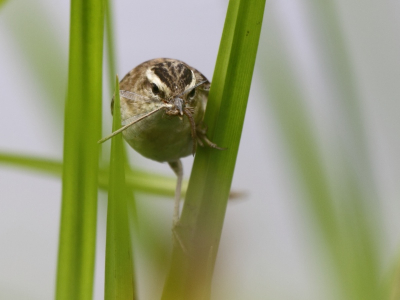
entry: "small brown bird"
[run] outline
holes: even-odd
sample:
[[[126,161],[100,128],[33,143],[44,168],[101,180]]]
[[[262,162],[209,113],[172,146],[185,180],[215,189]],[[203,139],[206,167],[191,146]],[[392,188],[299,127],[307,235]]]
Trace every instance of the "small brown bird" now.
[[[173,225],[177,225],[179,221],[179,208],[183,170],[180,158],[196,153],[197,142],[201,147],[205,145],[218,149],[223,150],[206,137],[206,127],[203,121],[210,86],[210,82],[200,72],[181,61],[174,59],[160,58],[147,61],[132,69],[120,82],[120,91],[121,119],[124,126],[99,142],[103,142],[122,131],[125,139],[136,151],[148,158],[161,162],[168,162],[178,178],[176,186]],[[110,108],[113,112],[113,100]]]

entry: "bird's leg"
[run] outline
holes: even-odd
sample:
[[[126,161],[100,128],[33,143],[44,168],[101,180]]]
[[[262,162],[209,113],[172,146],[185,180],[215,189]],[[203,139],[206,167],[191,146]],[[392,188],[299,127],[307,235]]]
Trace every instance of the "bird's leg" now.
[[[174,172],[177,176],[177,181],[175,193],[174,211],[173,218],[173,227],[175,228],[179,222],[180,206],[181,195],[181,191],[183,176],[183,169],[182,164],[180,159],[168,163]]]
[[[202,121],[196,128],[197,143],[201,146],[206,145],[212,148],[220,150],[225,150],[228,148],[224,148],[220,147],[208,139],[206,134],[207,132],[207,127]]]
[[[171,167],[177,176],[177,181],[175,193],[174,211],[173,218],[173,225],[172,230],[175,243],[177,241],[184,253],[187,253],[187,250],[180,236],[177,231],[177,228],[179,224],[180,207],[181,193],[181,189],[183,177],[183,167],[180,159],[177,160],[172,162],[169,162],[170,167]]]

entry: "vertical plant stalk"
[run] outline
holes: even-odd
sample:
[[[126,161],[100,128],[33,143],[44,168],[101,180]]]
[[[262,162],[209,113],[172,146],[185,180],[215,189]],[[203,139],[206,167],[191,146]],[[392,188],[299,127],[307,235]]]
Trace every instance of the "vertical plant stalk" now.
[[[107,57],[109,78],[110,86],[111,91],[114,87],[114,77],[116,73],[116,68],[115,43],[115,38],[113,26],[113,14],[112,3],[108,0],[104,0],[105,8],[106,32],[106,42]],[[129,198],[130,210],[132,211],[133,221],[136,229],[137,227],[137,216],[136,203],[134,195],[134,188],[131,187],[128,194]],[[123,151],[124,153],[126,170],[127,174],[131,174],[132,170],[129,164],[128,157],[124,147]]]
[[[65,115],[64,156],[61,218],[56,296],[57,300],[71,300],[92,299],[94,270],[97,209],[98,175],[98,166],[99,150],[97,142],[101,134],[102,65],[103,35],[104,20],[103,11],[103,2],[99,0],[71,0],[70,45],[68,87]]]
[[[104,0],[105,8],[105,18],[106,24],[105,28],[106,32],[106,46],[108,67],[110,90],[114,90],[114,77],[116,73],[116,65],[115,46],[115,37],[114,33],[113,20],[113,13],[112,2],[109,0]],[[123,147],[123,152],[125,164],[125,176],[129,177],[125,178],[125,182],[128,189],[127,196],[128,205],[128,209],[131,213],[131,218],[133,225],[134,232],[138,227],[137,209],[136,200],[134,195],[134,191],[139,187],[140,190],[140,182],[138,186],[137,183],[146,177],[138,176],[136,179],[132,180],[131,175],[137,170],[132,171],[126,150],[126,147]],[[149,181],[153,182],[155,187],[158,183],[157,180],[154,179],[153,176],[148,176]],[[153,189],[147,191],[153,192],[155,190]],[[133,188],[132,182],[134,186]]]
[[[125,154],[123,150],[123,146],[122,135],[117,135],[111,140],[110,174],[107,219],[106,262],[105,269],[105,300],[130,300],[135,299],[135,289],[133,269],[132,253],[131,236],[129,226],[127,197],[131,192],[127,187],[125,183]],[[121,126],[120,103],[118,77],[117,76],[114,103],[113,131],[118,130]]]
[[[214,149],[199,148],[196,155],[185,202],[181,217],[180,224],[176,231],[186,249],[176,242],[173,250],[171,266],[164,289],[162,299],[209,299],[211,282],[222,229],[223,222],[237,155],[257,51],[265,4],[265,0],[231,0],[229,4],[208,103],[204,122],[209,126],[208,136],[221,147],[227,147],[226,151],[218,151]]]

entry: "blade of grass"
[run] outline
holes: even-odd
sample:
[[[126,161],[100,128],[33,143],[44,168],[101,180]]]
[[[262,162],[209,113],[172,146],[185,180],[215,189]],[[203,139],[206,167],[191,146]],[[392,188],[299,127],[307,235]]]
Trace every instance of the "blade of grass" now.
[[[139,192],[162,196],[173,197],[175,192],[176,178],[171,176],[166,176],[147,172],[140,170],[133,170],[127,169],[125,175],[126,185],[137,192]],[[62,162],[55,160],[51,160],[29,156],[25,156],[6,153],[0,153],[0,163],[31,170],[53,176],[61,177],[63,167]],[[98,184],[100,189],[108,190],[109,182],[109,170],[104,168],[99,170]],[[185,195],[187,189],[188,181],[184,179],[182,189],[182,195]]]
[[[9,165],[13,167],[17,167],[43,173],[54,176],[61,177],[62,173],[62,166],[63,166],[62,162],[56,160],[52,160],[35,157],[22,155],[17,155],[9,153],[0,152],[0,164]]]
[[[112,3],[108,0],[104,0],[105,8],[106,34],[106,45],[108,68],[109,80],[110,90],[112,91],[114,88],[114,76],[116,73],[116,68],[115,43],[115,37],[113,27],[113,16]],[[128,194],[130,207],[132,214],[135,226],[134,228],[137,229],[137,214],[136,203],[134,195],[135,187],[127,183],[127,187],[129,190]],[[123,154],[125,158],[125,162],[126,174],[132,174],[132,169],[129,164],[129,162],[125,148],[123,148]],[[137,181],[133,181],[134,185]],[[157,190],[161,190],[158,187]],[[155,186],[154,184],[151,185]]]
[[[70,46],[68,90],[65,113],[64,156],[61,218],[59,249],[56,295],[56,300],[87,300],[92,299],[93,289],[97,208],[98,166],[99,150],[97,142],[101,135],[101,105],[102,83],[103,33],[104,21],[102,0],[71,0]]]
[[[228,149],[224,151],[201,148],[196,155],[179,227],[177,233],[186,248],[184,252],[179,243],[174,246],[170,271],[164,289],[162,299],[209,299],[210,295],[212,276],[220,239],[224,217],[236,160],[257,51],[265,4],[265,0],[230,0],[215,70],[205,117],[205,123],[209,125],[209,137],[219,145]]]
[[[136,299],[136,290],[133,271],[133,267],[131,237],[129,226],[127,198],[129,190],[125,184],[125,154],[123,148],[122,135],[118,135],[111,140],[110,174],[109,189],[107,220],[106,258],[105,271],[105,300],[113,300]],[[114,100],[114,105],[113,132],[121,127],[120,104],[118,77],[117,76]]]

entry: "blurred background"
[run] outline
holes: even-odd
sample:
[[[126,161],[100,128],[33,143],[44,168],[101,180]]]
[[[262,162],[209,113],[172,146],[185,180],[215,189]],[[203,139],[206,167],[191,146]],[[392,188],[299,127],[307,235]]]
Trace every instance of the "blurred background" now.
[[[232,200],[228,206],[213,284],[213,299],[346,299],[355,292],[346,290],[349,286],[367,288],[369,282],[388,282],[400,254],[400,34],[400,5],[399,1],[313,0],[268,0],[266,6],[257,59],[232,189],[246,194],[245,198]],[[27,0],[9,0],[0,5],[0,152],[34,156],[62,160],[64,104],[68,71],[69,1]],[[55,286],[61,193],[61,179],[3,165],[0,169],[0,299],[53,299]],[[121,78],[131,69],[143,61],[158,57],[178,58],[196,68],[211,80],[223,27],[228,1],[205,0],[201,1],[133,1],[117,0],[113,4],[117,72]],[[172,199],[137,193],[139,220],[150,241],[136,252],[140,299],[160,299],[171,243]],[[103,299],[106,199],[106,194],[100,191],[96,264],[95,299]],[[131,164],[139,168],[173,176],[167,165],[151,161],[130,150]],[[111,130],[110,100],[112,92],[108,88],[107,65],[105,64],[104,86],[103,137]],[[184,158],[184,171],[188,179],[193,159]],[[105,161],[109,154],[106,143],[102,156]]]

